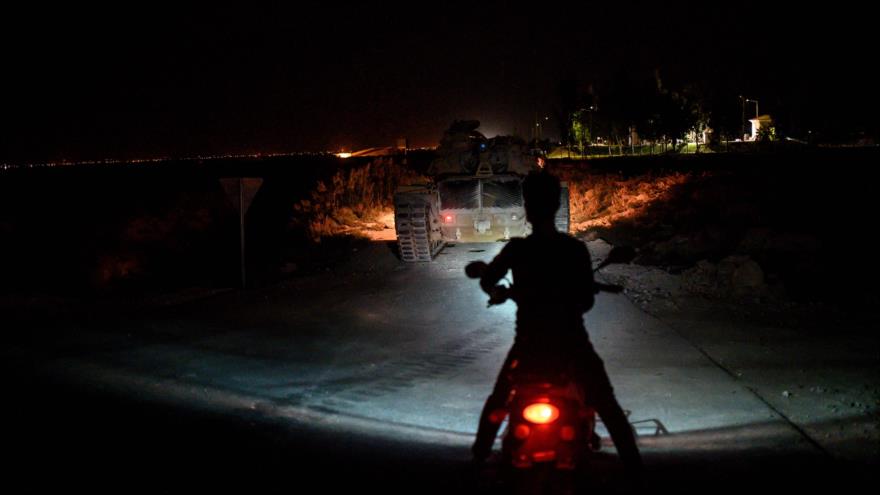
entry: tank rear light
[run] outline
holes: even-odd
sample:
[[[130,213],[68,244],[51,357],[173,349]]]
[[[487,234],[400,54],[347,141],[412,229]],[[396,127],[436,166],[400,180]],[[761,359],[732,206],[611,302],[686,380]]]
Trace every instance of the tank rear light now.
[[[523,411],[523,417],[527,420],[535,424],[549,424],[556,420],[560,415],[558,408],[549,403],[537,403],[527,406]]]

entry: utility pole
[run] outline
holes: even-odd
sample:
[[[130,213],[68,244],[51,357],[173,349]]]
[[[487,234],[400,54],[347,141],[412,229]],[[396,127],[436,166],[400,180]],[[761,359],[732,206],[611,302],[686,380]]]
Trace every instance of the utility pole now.
[[[757,100],[747,99],[745,100],[748,102],[754,102],[756,105],[756,112],[755,117],[756,119],[759,118],[759,104]]]
[[[590,145],[594,139],[593,134],[593,112],[596,106],[592,105],[589,108],[589,137]]]
[[[759,105],[758,100],[751,99],[745,98],[741,95],[739,97],[742,103],[742,135],[744,140],[746,134],[745,129],[745,116],[746,108],[745,110],[746,103],[752,102],[755,103],[756,107],[755,119],[759,119]]]
[[[535,111],[535,126],[534,130],[535,136],[535,146],[540,141],[542,133],[541,132],[541,125],[539,120],[538,113],[539,112]]]
[[[740,97],[743,98],[743,134],[745,137],[745,104],[751,102],[755,103],[756,107],[756,111],[755,118],[757,120],[759,116],[759,110],[758,101],[756,100]]]

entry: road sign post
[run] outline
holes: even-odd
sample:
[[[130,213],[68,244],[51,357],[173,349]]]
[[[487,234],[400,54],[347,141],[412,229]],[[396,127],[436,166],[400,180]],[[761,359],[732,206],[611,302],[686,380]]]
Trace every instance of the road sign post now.
[[[220,181],[223,188],[229,198],[238,210],[239,224],[240,252],[240,276],[241,288],[247,288],[246,256],[245,253],[246,244],[245,239],[245,215],[249,207],[263,182],[263,178],[253,178],[238,177],[234,178],[221,178]]]

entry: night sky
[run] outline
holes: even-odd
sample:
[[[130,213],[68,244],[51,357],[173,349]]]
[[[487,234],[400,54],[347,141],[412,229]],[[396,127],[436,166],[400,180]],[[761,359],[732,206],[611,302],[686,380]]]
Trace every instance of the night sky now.
[[[812,108],[831,119],[863,119],[877,108],[877,77],[869,75],[876,60],[875,28],[865,9],[836,2],[818,10],[801,1],[784,7],[741,1],[724,3],[706,2],[673,6],[665,2],[578,2],[576,7],[537,2],[529,4],[367,3],[335,6],[328,2],[257,6],[186,8],[148,3],[85,7],[45,5],[4,12],[0,19],[3,100],[0,163],[116,158],[120,159],[264,152],[333,151],[392,145],[397,137],[408,137],[412,146],[433,146],[452,119],[479,118],[487,135],[518,133],[527,137],[535,115],[552,117],[559,109],[558,89],[563,81],[574,81],[580,87],[607,88],[620,73],[649,74],[656,70],[670,87],[698,80],[761,100],[761,114],[782,105]],[[546,137],[558,135],[551,117]]]

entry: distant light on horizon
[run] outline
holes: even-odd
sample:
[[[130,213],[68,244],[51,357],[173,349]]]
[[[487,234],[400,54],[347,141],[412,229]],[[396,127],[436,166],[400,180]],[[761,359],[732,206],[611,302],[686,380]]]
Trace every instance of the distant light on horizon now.
[[[496,125],[492,124],[482,125],[477,130],[481,133],[488,138],[491,138],[503,135],[510,134],[508,133],[504,133],[499,131],[499,129]]]
[[[345,158],[349,158],[353,155],[352,154],[351,152],[339,152],[341,153],[336,153],[336,155],[337,157],[345,159]]]

